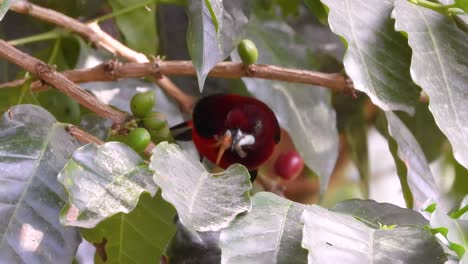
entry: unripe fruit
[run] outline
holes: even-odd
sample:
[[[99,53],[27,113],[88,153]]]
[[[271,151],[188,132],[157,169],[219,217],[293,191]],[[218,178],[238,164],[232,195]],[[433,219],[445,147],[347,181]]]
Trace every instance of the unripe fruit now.
[[[151,140],[151,136],[149,132],[144,128],[136,128],[129,133],[127,137],[126,143],[131,147],[137,152],[141,152],[145,150],[145,149],[149,144]]]
[[[159,144],[160,142],[167,141],[173,143],[174,141],[174,139],[168,126],[166,124],[162,129],[156,130],[150,130],[149,132],[151,136],[152,141],[156,144]]]
[[[294,150],[290,150],[283,153],[278,157],[276,161],[274,166],[276,174],[277,174],[282,178],[286,180],[292,180],[296,178],[300,174],[304,167],[304,161],[302,157]]]
[[[143,125],[146,129],[151,130],[159,130],[163,128],[167,125],[167,122],[165,117],[164,114],[163,114],[159,112],[152,112],[152,113],[144,117],[143,121]]]
[[[245,64],[252,64],[256,62],[258,58],[258,51],[255,44],[250,40],[246,39],[243,39],[239,44],[237,48],[240,57]]]
[[[151,91],[147,91],[149,92],[139,93],[134,95],[131,100],[130,103],[131,112],[132,112],[134,116],[139,117],[144,117],[150,113],[154,105],[155,101],[155,96],[153,92]]]

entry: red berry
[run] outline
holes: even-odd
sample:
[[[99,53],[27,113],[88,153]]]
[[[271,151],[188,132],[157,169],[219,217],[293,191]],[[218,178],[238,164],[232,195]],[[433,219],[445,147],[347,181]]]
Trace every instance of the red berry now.
[[[299,153],[293,150],[291,150],[283,153],[278,157],[276,161],[274,166],[275,168],[275,172],[282,178],[286,180],[292,180],[296,178],[300,174],[303,169],[304,165],[304,160],[299,154]]]

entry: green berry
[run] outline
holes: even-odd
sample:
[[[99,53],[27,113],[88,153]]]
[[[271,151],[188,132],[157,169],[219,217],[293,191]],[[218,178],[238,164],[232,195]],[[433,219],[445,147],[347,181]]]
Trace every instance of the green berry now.
[[[131,100],[130,103],[131,112],[132,112],[134,116],[139,117],[143,117],[149,114],[151,111],[154,105],[155,101],[155,96],[153,92],[151,91],[147,91],[149,92],[139,93],[134,95]]]
[[[168,126],[167,125],[162,128],[163,129],[155,130],[150,130],[151,138],[155,144],[157,144],[164,141],[173,142],[174,142],[174,139]]]
[[[129,133],[127,137],[126,143],[136,151],[138,152],[142,152],[147,147],[151,140],[151,136],[149,132],[144,128],[136,128]]]
[[[239,44],[237,49],[240,57],[245,64],[252,64],[256,62],[258,58],[258,51],[255,44],[250,40],[247,39],[243,39]]]
[[[151,130],[159,130],[167,126],[167,122],[165,117],[164,114],[163,114],[159,112],[152,112],[152,113],[144,117],[143,121],[143,125],[146,129]]]

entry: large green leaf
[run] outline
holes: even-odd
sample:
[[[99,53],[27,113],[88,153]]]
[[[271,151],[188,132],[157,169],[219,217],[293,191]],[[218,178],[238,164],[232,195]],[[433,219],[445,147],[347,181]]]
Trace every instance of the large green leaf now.
[[[115,18],[117,25],[124,37],[127,46],[142,53],[156,55],[158,48],[158,42],[156,20],[155,11],[156,13],[156,4],[152,3],[147,5],[146,7],[142,7],[127,13],[119,15]],[[121,9],[138,4],[146,0],[108,0],[114,12],[116,12]]]
[[[336,127],[336,115],[329,101],[329,91],[320,87],[279,82],[250,78],[242,78],[248,89],[254,96],[267,104],[275,113],[281,126],[288,131],[297,149],[303,157],[306,164],[320,176],[322,192],[327,188],[329,178],[334,168],[338,154],[338,135]],[[304,45],[298,42],[298,38],[293,29],[283,22],[275,21],[260,21],[252,18],[247,30],[247,36],[255,42],[259,50],[259,62],[269,64],[300,68],[301,67],[308,67],[307,58],[307,51]],[[230,56],[239,61],[237,51]]]
[[[355,88],[368,94],[374,103],[385,110],[402,110],[408,112],[413,112],[413,105],[419,97],[419,89],[412,82],[409,72],[411,53],[406,40],[402,35],[394,30],[394,23],[390,16],[393,9],[394,0],[373,0],[361,1],[339,0],[321,0],[329,9],[329,24],[333,32],[341,36],[347,41],[348,49],[344,59],[344,64],[347,74],[352,78]]]
[[[95,263],[154,263],[161,257],[168,242],[175,232],[175,226],[173,219],[175,215],[175,211],[173,207],[162,199],[159,194],[152,198],[146,193],[141,195],[138,205],[128,214],[120,213],[108,218],[101,222],[94,229],[82,229],[81,233],[83,234],[85,239],[96,244],[101,244],[105,241],[104,247],[99,253],[95,255]]]
[[[65,166],[58,176],[58,180],[64,185],[69,194],[69,200],[63,209],[60,218],[61,222],[65,225],[76,226],[87,228],[92,228],[104,219],[120,212],[128,213],[135,208],[141,193],[148,192],[153,196],[156,192],[157,187],[152,180],[151,173],[140,156],[125,144],[117,142],[110,142],[100,146],[89,144],[80,148],[74,152],[72,157]]]
[[[440,196],[440,192],[436,184],[428,163],[426,158],[421,148],[409,129],[404,124],[393,112],[385,112],[388,124],[388,130],[391,137],[395,140],[398,145],[398,156],[404,163],[407,169],[407,176],[408,183],[414,195],[416,205],[420,208],[426,200],[431,199],[439,200]]]
[[[65,164],[68,158],[79,145],[66,131],[63,124],[58,123],[52,115],[40,107],[31,105],[20,105],[11,108],[3,116],[0,123],[0,259],[2,263],[71,263],[81,238],[76,228],[62,226],[59,221],[59,213],[66,200],[66,193],[56,177]]]
[[[174,206],[178,213],[180,220],[184,226],[191,230],[203,232],[212,231],[217,231],[228,226],[238,214],[250,210],[251,206],[249,191],[252,187],[249,174],[246,168],[239,164],[233,165],[223,172],[210,174],[199,161],[188,153],[181,150],[179,146],[165,142],[162,142],[155,147],[151,160],[150,168],[155,171],[154,180],[161,189],[163,198]]]
[[[187,33],[187,41],[188,49],[197,73],[200,91],[202,91],[206,77],[210,70],[218,63],[228,57],[231,52],[241,40],[246,25],[247,25],[251,7],[251,1],[247,0],[228,1],[214,0],[194,0],[189,2],[188,8],[189,26]]]
[[[442,149],[446,141],[446,137],[440,130],[436,123],[432,114],[429,110],[427,103],[418,103],[414,106],[416,110],[413,116],[403,112],[396,113],[400,119],[411,132],[419,144],[423,151],[428,161],[431,162],[439,158],[442,154]]]
[[[307,251],[301,246],[302,226],[299,219],[306,206],[301,204],[296,203],[268,192],[256,193],[252,200],[253,204],[252,211],[247,214],[240,216],[227,228],[222,230],[219,239],[219,243],[222,253],[222,263],[306,263],[307,259]]]
[[[320,23],[325,24],[329,23],[328,22],[327,20],[328,16],[328,12],[320,1],[321,0],[304,0],[305,3],[309,8],[315,15]]]
[[[169,259],[169,263],[204,263],[211,264],[220,263],[221,257],[221,250],[218,246],[219,236],[220,231],[214,232],[200,232],[194,233],[183,226],[177,218],[176,224],[177,228],[176,233],[168,244],[166,249],[165,254]]]
[[[399,207],[395,205],[387,203],[379,203],[372,200],[364,200],[352,199],[340,203],[335,206],[332,211],[348,214],[352,216],[372,228],[379,228],[380,224],[389,226],[394,225],[414,225],[423,227],[429,223],[422,215],[415,211],[408,209]]]
[[[367,132],[368,128],[367,123],[363,115],[363,111],[361,110],[351,115],[346,121],[344,128],[344,130],[347,142],[349,145],[351,154],[351,158],[358,170],[360,175],[360,180],[361,190],[365,198],[369,198],[369,187],[370,173],[369,160],[367,139]]]
[[[390,135],[388,126],[388,122],[385,116],[384,112],[379,112],[376,123],[376,127],[381,134],[387,139],[389,149],[395,164],[397,175],[398,176],[404,200],[407,207],[412,209],[414,206],[414,199],[412,191],[409,185],[408,176],[408,168],[404,162],[400,157],[398,153],[399,147],[397,141]]]
[[[459,29],[450,18],[428,9],[414,5],[404,0],[396,0],[394,15],[396,22],[395,29],[408,33],[408,42],[413,52],[411,66],[411,74],[414,81],[426,92],[430,99],[429,107],[433,114],[437,123],[452,144],[455,158],[468,169],[468,93],[466,88],[468,81],[468,58],[465,54],[468,49],[468,34]]]
[[[302,245],[309,250],[308,263],[345,263],[350,264],[373,263],[406,263],[410,264],[415,263],[444,263],[447,259],[441,246],[433,235],[422,227],[408,226],[398,226],[392,230],[378,229],[373,229],[358,221],[351,216],[338,213],[334,213],[317,206],[309,206],[303,213],[301,219],[304,224]]]

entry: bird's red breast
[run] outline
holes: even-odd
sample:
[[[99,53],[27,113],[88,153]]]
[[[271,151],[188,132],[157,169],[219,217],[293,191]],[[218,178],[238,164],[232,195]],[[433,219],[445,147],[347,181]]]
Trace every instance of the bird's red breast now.
[[[226,168],[232,164],[237,163],[243,164],[250,170],[254,170],[257,168],[271,156],[275,146],[280,140],[280,128],[278,122],[274,113],[267,105],[257,99],[233,94],[226,95],[213,95],[202,98],[195,106],[192,121],[187,123],[193,127],[192,132],[192,138],[200,154],[221,167]],[[223,152],[219,150],[224,146]]]

